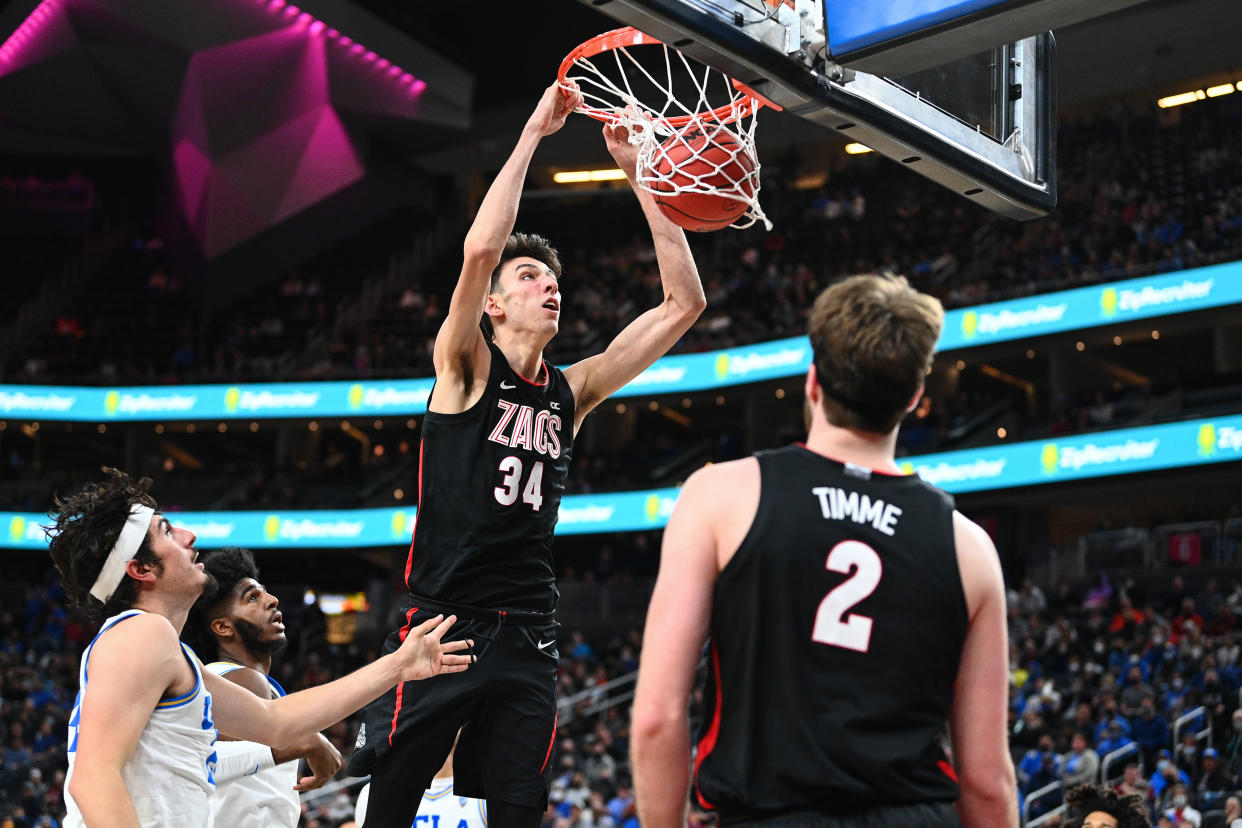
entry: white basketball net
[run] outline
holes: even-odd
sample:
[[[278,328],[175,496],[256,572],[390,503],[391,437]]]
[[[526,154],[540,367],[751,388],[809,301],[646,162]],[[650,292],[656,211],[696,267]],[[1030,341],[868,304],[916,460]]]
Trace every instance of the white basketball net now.
[[[627,129],[630,143],[638,148],[637,165],[638,185],[656,195],[696,193],[710,194],[746,203],[747,209],[731,226],[740,230],[761,221],[768,230],[772,228],[759,203],[760,167],[755,150],[756,113],[761,105],[737,88],[726,74],[691,59],[664,43],[638,43],[633,46],[617,46],[593,57],[578,57],[563,80],[575,82],[586,101],[579,111]],[[712,147],[723,151],[709,160],[702,155]],[[673,135],[693,135],[692,140],[681,139],[664,144]],[[630,51],[642,49],[644,60],[640,62]],[[696,161],[696,173],[688,172],[684,166]],[[662,73],[659,60],[651,60],[662,49]],[[677,162],[670,155],[670,150],[676,153]],[[674,85],[682,98],[674,94]]]

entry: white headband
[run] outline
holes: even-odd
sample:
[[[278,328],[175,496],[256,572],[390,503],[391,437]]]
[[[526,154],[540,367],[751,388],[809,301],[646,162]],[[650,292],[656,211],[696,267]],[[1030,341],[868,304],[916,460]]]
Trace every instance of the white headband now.
[[[90,590],[90,594],[105,603],[112,596],[124,577],[127,564],[136,554],[148,532],[155,510],[145,505],[136,504],[126,521],[96,580]]]

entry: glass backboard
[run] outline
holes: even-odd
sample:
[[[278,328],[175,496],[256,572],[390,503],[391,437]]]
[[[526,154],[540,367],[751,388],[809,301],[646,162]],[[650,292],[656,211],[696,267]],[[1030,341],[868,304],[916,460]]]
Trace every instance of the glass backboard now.
[[[1002,215],[1024,220],[1044,215],[1056,205],[1055,124],[1055,47],[1051,32],[992,47],[977,54],[896,78],[870,74],[832,61],[828,54],[823,0],[581,0],[624,23],[631,25],[726,73],[784,109],[860,143]]]

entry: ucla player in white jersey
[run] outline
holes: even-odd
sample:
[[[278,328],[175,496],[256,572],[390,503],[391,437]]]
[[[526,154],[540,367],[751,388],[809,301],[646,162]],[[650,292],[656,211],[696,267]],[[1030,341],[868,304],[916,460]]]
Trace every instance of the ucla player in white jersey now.
[[[412,828],[487,828],[486,800],[465,797],[456,795],[453,782],[453,761],[454,751],[451,750],[444,764],[434,777],[430,786],[424,793]],[[360,828],[365,828],[365,817],[370,787],[368,783],[360,792],[355,809],[355,821]]]
[[[223,734],[278,746],[294,744],[356,710],[397,683],[467,669],[473,656],[452,654],[473,642],[441,643],[441,637],[456,619],[436,617],[410,630],[400,649],[340,680],[275,700],[265,700],[199,667],[196,656],[177,639],[189,610],[210,579],[197,559],[194,533],[171,525],[148,492],[150,480],[134,481],[119,471],[108,470],[109,478],[57,503],[49,549],[70,599],[102,622],[101,630],[83,654],[78,695],[69,727],[69,769],[65,785],[68,828],[206,828],[210,823],[209,801],[215,783],[217,726]]]
[[[249,690],[262,699],[277,699],[287,694],[270,674],[273,655],[286,645],[286,635],[278,600],[258,580],[259,573],[252,553],[246,549],[228,548],[200,554],[200,560],[211,580],[191,609],[181,638],[206,662],[206,669]],[[211,802],[213,825],[223,828],[296,828],[301,812],[298,792],[323,786],[341,766],[340,752],[317,732],[302,742],[280,750],[251,742],[222,739],[217,742],[218,767],[216,793]],[[307,758],[313,774],[299,781],[298,758]]]

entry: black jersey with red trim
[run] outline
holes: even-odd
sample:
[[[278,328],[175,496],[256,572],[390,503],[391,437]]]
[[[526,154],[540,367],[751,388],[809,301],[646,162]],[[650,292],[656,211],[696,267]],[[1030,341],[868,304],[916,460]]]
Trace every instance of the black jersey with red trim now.
[[[485,392],[471,408],[458,414],[426,413],[420,450],[419,502],[405,579],[411,593],[438,601],[492,609],[515,608],[541,612],[553,611],[558,600],[550,549],[573,450],[574,397],[562,371],[545,362],[535,383],[517,374],[498,347],[490,342],[491,366]]]
[[[952,497],[914,476],[890,475],[834,461],[799,445],[756,454],[760,469],[760,498],[752,526],[715,583],[706,713],[696,758],[696,793],[704,807],[717,809],[725,822],[803,810],[839,814],[877,806],[957,800],[959,789],[938,738],[946,725],[968,623],[967,609],[956,558]]]

